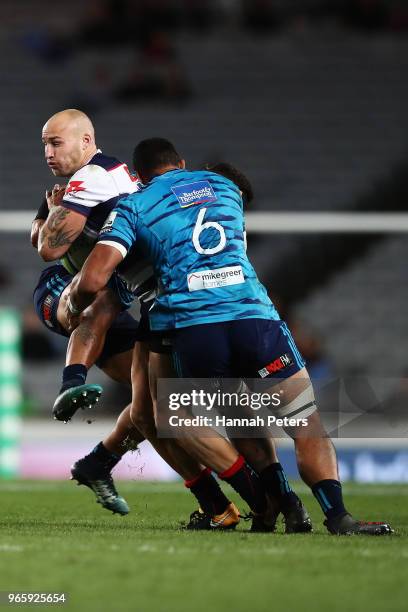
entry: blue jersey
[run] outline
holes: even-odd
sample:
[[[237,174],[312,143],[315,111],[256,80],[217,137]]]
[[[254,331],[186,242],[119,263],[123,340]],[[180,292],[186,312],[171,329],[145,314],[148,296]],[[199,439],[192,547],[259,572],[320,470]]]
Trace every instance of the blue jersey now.
[[[239,189],[229,180],[215,173],[204,171],[173,170],[154,178],[140,191],[120,200],[100,233],[99,242],[116,247],[125,256],[136,242],[152,263],[158,282],[158,294],[149,315],[152,330],[164,330],[201,324],[251,318],[272,319],[278,320],[279,316],[248,259],[246,251],[242,198]]]

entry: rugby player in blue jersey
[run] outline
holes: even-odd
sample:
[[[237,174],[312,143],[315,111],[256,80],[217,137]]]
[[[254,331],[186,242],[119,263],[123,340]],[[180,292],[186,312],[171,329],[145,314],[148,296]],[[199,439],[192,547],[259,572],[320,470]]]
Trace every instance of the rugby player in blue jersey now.
[[[38,315],[48,329],[69,337],[64,305],[72,288],[73,274],[79,269],[97,234],[97,230],[116,201],[121,188],[126,187],[128,192],[134,191],[133,180],[124,164],[105,156],[96,149],[93,127],[88,117],[76,110],[67,110],[54,116],[44,125],[43,138],[47,162],[55,175],[71,177],[66,189],[59,189],[58,185],[47,198],[47,206],[42,207],[33,225],[32,241],[44,259],[49,261],[61,258],[63,265],[51,266],[41,276],[34,295]],[[75,333],[71,334],[61,391],[54,407],[54,415],[61,420],[68,420],[79,407],[90,405],[97,399],[93,386],[85,385],[87,370],[97,361],[108,375],[123,382],[130,379],[129,347],[142,337],[135,321],[127,314],[116,317],[123,303],[127,306],[128,293],[121,283],[121,277],[114,275],[114,286],[101,291],[82,315]],[[213,477],[173,443],[155,439],[149,408],[150,396],[147,391],[145,360],[140,342],[137,349],[138,360],[133,377],[137,377],[138,399],[145,412],[143,423],[146,434],[165,460],[182,476],[211,520],[211,525],[234,526],[238,520],[237,512],[225,497]],[[123,439],[131,435],[135,444],[144,438],[132,425],[127,409],[120,416],[114,431],[86,457],[75,464],[71,473],[76,479],[93,489],[103,506],[123,514],[128,511],[125,501],[117,495],[110,472],[125,451]],[[209,443],[215,467],[222,471],[236,461],[238,454],[223,441]],[[137,274],[133,268],[131,281],[136,288],[136,296],[148,295],[152,288],[151,273],[146,274],[138,259]],[[310,522],[301,505],[286,513],[287,531],[310,526]],[[278,474],[274,474],[277,491],[280,487]],[[287,497],[294,496],[289,490]],[[281,469],[279,477],[285,476]]]
[[[67,303],[71,313],[79,314],[107,284],[112,274],[136,242],[151,261],[159,282],[160,291],[149,314],[151,329],[170,336],[180,375],[187,378],[228,378],[265,379],[271,382],[271,391],[278,380],[282,401],[276,416],[306,418],[308,422],[300,437],[296,428],[287,431],[294,437],[299,470],[304,481],[310,486],[326,517],[325,524],[330,533],[380,535],[392,533],[390,526],[384,522],[364,522],[355,520],[344,506],[334,447],[324,430],[316,406],[313,389],[302,358],[285,323],[281,320],[246,255],[243,206],[240,190],[228,179],[207,171],[189,172],[172,144],[165,140],[156,138],[143,141],[135,148],[135,167],[144,184],[140,192],[122,199],[101,232],[98,242],[82,268],[79,280]],[[223,476],[233,486],[241,485],[242,466],[238,461]],[[159,354],[150,361],[153,374],[160,375],[161,360]],[[273,367],[279,359],[282,367]]]

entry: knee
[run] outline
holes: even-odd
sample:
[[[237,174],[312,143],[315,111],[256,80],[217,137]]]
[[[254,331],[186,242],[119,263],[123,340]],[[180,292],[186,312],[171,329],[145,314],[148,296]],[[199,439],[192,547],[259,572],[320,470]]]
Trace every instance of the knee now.
[[[97,296],[93,303],[84,310],[80,318],[80,323],[89,326],[94,326],[101,327],[105,325],[110,325],[116,317],[120,311],[120,306],[116,298],[112,292],[108,290],[102,290]]]
[[[289,426],[283,428],[286,434],[294,441],[297,451],[301,453],[304,448],[309,448],[311,443],[313,443],[317,440],[330,438],[329,437],[321,421],[320,416],[316,409],[312,414],[301,418],[302,424],[293,427]]]

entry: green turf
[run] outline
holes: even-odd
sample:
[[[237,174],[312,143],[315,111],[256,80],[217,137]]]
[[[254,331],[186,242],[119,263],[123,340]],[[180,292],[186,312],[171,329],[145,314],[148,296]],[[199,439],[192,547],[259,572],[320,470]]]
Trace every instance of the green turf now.
[[[314,520],[315,533],[306,535],[283,535],[281,525],[277,534],[249,534],[247,522],[233,533],[200,533],[182,532],[180,523],[194,508],[189,495],[180,484],[120,483],[119,489],[131,505],[132,511],[127,517],[112,515],[93,502],[92,493],[83,487],[78,488],[71,482],[0,482],[0,590],[67,592],[70,601],[61,609],[97,611],[133,610],[143,612],[270,612],[371,611],[369,612],[407,610],[408,526],[408,486],[345,486],[349,509],[359,517],[373,520],[387,518],[397,532],[393,537],[330,537],[322,525],[321,513],[315,501],[301,485],[297,486]]]

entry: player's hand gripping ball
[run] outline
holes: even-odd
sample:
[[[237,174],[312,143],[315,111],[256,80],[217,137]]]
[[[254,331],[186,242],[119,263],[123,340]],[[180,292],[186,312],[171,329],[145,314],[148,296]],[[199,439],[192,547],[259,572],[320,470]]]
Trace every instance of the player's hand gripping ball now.
[[[56,206],[60,206],[65,193],[66,185],[55,184],[52,191],[46,190],[46,198],[49,210]]]

